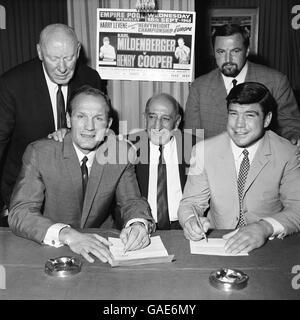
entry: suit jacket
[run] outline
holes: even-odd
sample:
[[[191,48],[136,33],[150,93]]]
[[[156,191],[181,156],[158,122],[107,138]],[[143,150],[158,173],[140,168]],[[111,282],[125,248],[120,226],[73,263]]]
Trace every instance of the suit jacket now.
[[[80,164],[72,142],[70,134],[67,134],[63,143],[44,139],[31,143],[27,148],[23,157],[23,165],[12,195],[8,220],[13,232],[19,235],[39,242],[43,240],[48,229],[53,223],[59,222],[68,224],[75,228],[84,228],[99,227],[108,217],[110,206],[115,196],[117,204],[120,208],[123,226],[132,218],[141,218],[152,221],[150,214],[150,209],[147,201],[140,196],[133,164],[119,164],[114,161],[104,164],[99,162],[100,156],[104,159],[108,149],[115,150],[117,155],[127,153],[127,143],[108,139],[97,151],[89,177],[84,200],[82,205],[82,180]]]
[[[204,129],[205,139],[217,135],[227,130],[226,129],[227,119],[226,90],[220,70],[217,68],[209,73],[199,77],[192,83],[186,105],[185,116],[185,128],[196,129]],[[300,115],[297,103],[286,76],[276,70],[257,64],[248,61],[248,69],[245,80],[246,81],[260,82],[266,86],[274,97],[277,102],[277,115],[273,114],[273,119],[278,121],[272,123],[271,129],[287,139],[296,138],[300,137]]]
[[[272,217],[284,226],[287,235],[300,230],[300,167],[296,152],[297,148],[284,138],[279,136],[271,131],[267,131],[264,136],[252,162],[248,174],[243,193],[243,201],[246,223],[251,223],[259,220],[264,217]],[[239,219],[239,201],[237,183],[237,175],[229,137],[226,132],[220,135],[197,144],[193,150],[189,175],[179,209],[179,219],[182,226],[192,213],[190,205],[195,202],[205,209],[209,207],[208,215],[213,228],[228,229],[235,229]]]
[[[37,57],[12,69],[1,76],[0,81],[0,161],[3,160],[3,171],[1,179],[2,185],[2,197],[6,204],[8,204],[11,193],[22,164],[22,156],[28,144],[38,139],[45,137],[50,133],[55,131],[55,126],[51,102],[41,62]],[[78,65],[72,79],[69,84],[68,93],[68,97],[76,89],[86,84],[102,89],[103,83],[95,70],[83,65]],[[7,155],[3,157],[6,147]]]
[[[196,141],[196,137],[189,134],[181,135],[181,131],[175,131],[174,136],[176,140],[177,145],[178,167],[179,174],[181,186],[182,191],[186,182],[187,174],[192,147]],[[141,193],[143,197],[148,198],[149,173],[150,156],[150,152],[149,141],[147,133],[144,130],[145,138],[144,142],[146,145],[146,149],[140,149],[141,153],[143,150],[147,151],[145,159],[148,160],[143,162],[141,161],[137,162],[136,167],[136,174]],[[131,135],[131,141],[135,141],[135,140]]]

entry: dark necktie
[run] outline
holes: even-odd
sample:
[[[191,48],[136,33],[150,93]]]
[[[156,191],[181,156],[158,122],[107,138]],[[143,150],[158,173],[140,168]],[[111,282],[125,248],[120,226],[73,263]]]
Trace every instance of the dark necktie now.
[[[237,80],[235,79],[232,80],[233,87],[235,87],[237,84]]]
[[[170,225],[168,208],[167,187],[167,178],[166,165],[164,162],[163,152],[163,148],[161,144],[159,147],[160,154],[158,166],[157,177],[158,175],[157,184],[157,211],[158,229],[170,229]]]
[[[239,171],[238,180],[238,185],[239,205],[239,221],[237,225],[237,228],[241,227],[246,225],[245,220],[245,218],[243,208],[243,193],[245,184],[249,170],[250,166],[249,158],[248,157],[249,153],[247,149],[243,150],[244,157],[241,163]]]
[[[88,160],[89,159],[85,156],[82,160],[81,170],[82,176],[82,186],[83,194],[83,198],[84,200],[86,188],[88,180],[88,169],[86,163]]]
[[[66,127],[66,121],[65,104],[63,94],[61,89],[61,85],[58,85],[57,96],[56,95],[57,109],[57,129],[64,128]]]

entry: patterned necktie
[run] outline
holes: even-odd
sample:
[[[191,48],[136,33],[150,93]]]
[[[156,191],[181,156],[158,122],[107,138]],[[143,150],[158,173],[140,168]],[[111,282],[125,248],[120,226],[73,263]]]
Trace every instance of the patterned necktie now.
[[[250,166],[249,158],[248,157],[249,153],[247,149],[243,150],[244,157],[241,163],[238,178],[238,182],[237,180],[238,185],[239,205],[239,221],[237,225],[237,228],[241,227],[246,225],[245,220],[245,218],[243,208],[243,193],[245,184],[249,170]]]
[[[85,156],[82,160],[81,170],[82,176],[82,186],[83,194],[83,198],[84,200],[86,188],[88,180],[88,169],[86,164],[88,160],[89,159]]]
[[[57,96],[56,95],[57,109],[57,129],[64,128],[66,127],[66,119],[65,104],[63,94],[61,89],[61,85],[58,85]]]
[[[168,209],[167,186],[167,179],[166,164],[162,162],[164,162],[163,152],[163,148],[161,144],[159,147],[160,154],[158,166],[157,177],[158,175],[157,184],[157,211],[158,229],[170,229],[170,225]]]
[[[233,87],[235,87],[237,84],[237,80],[235,79],[232,80]]]

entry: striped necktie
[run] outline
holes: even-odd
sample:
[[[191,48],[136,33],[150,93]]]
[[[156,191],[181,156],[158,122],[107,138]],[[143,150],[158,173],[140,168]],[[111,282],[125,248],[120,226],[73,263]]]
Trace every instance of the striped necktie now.
[[[158,177],[157,182],[157,211],[158,229],[170,229],[170,224],[168,208],[167,185],[167,175],[166,166],[163,155],[163,147],[161,144],[159,147],[160,154],[158,166],[157,177]]]

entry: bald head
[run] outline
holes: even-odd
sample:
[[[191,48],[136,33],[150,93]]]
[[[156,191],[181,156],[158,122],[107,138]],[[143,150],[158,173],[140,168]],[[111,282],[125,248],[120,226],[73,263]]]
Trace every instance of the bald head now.
[[[73,29],[66,25],[62,24],[52,24],[44,28],[41,33],[39,42],[37,45],[37,49],[40,60],[42,61],[47,74],[52,82],[59,84],[67,84],[73,76],[80,50],[80,44]]]
[[[76,34],[72,28],[66,25],[62,24],[52,24],[47,26],[41,31],[39,41],[39,45],[43,47],[48,43],[54,40],[54,39],[67,40],[73,42],[77,47],[78,41]]]
[[[164,105],[168,105],[173,111],[176,114],[174,115],[179,115],[179,104],[176,99],[172,96],[166,93],[161,93],[153,96],[147,101],[145,111],[146,115],[148,113],[149,107],[152,103],[160,103]]]

